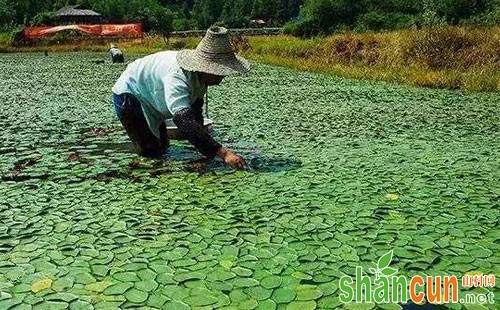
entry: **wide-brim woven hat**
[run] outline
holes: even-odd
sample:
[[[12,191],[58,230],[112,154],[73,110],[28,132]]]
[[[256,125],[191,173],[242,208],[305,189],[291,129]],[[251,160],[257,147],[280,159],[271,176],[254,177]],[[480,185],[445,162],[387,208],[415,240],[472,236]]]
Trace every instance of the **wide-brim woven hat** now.
[[[229,39],[228,30],[223,27],[211,27],[206,34],[195,50],[184,49],[177,53],[177,60],[181,68],[190,71],[194,71],[207,73],[215,75],[224,76],[240,73],[247,73],[250,69],[250,63],[242,57],[236,55]]]

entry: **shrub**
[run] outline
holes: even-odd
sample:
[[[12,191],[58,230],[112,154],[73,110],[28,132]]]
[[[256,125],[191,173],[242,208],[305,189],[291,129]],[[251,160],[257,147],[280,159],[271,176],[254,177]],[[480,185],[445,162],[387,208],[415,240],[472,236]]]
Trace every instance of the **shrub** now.
[[[492,11],[476,16],[475,16],[470,19],[463,24],[467,24],[485,26],[492,27],[490,26],[500,25],[500,9]]]
[[[283,34],[288,35],[295,35],[295,34],[297,30],[297,22],[295,21],[291,22],[289,22],[284,25],[283,28]]]
[[[415,22],[413,15],[398,13],[388,13],[373,11],[360,16],[357,20],[355,30],[360,32],[374,30],[372,31],[389,30],[394,30],[406,28],[411,27]]]
[[[147,7],[140,11],[139,14],[141,16],[141,20],[143,24],[146,31],[154,30],[160,33],[167,34],[173,30],[173,21],[174,15],[168,10],[159,6],[154,8]]]
[[[323,39],[318,46],[316,54],[317,57],[323,57],[327,63],[340,63],[347,64],[360,63],[369,66],[379,63],[381,43],[375,35],[366,34],[362,36],[350,34],[345,35],[336,35]]]
[[[13,46],[17,46],[21,44],[22,43],[24,39],[23,34],[23,32],[21,28],[16,28],[12,30],[11,30],[9,34],[9,45]]]
[[[57,15],[53,12],[40,12],[33,17],[30,24],[33,26],[44,25],[52,25],[56,22],[57,18]]]
[[[324,34],[320,27],[314,20],[308,19],[304,19],[295,22],[291,22],[286,25],[283,30],[284,34],[292,35],[298,37],[306,38],[318,35]]]
[[[500,63],[500,51],[497,46],[500,35],[494,30],[462,28],[452,27],[445,27],[443,28],[430,28],[418,31],[408,32],[403,42],[402,51],[405,63],[410,64],[422,64],[432,69],[460,68],[465,69],[475,66],[479,66]],[[484,36],[485,32],[490,34],[486,37]]]
[[[250,44],[248,38],[242,35],[238,34],[232,34],[230,37],[231,43],[236,52],[242,52],[246,51],[250,49]]]

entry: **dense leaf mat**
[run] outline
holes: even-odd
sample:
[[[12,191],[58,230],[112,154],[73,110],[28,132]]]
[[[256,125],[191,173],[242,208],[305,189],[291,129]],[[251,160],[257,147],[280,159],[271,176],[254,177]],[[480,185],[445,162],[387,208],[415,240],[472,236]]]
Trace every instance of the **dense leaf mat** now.
[[[210,90],[209,114],[215,120],[217,138],[247,157],[250,171],[234,172],[218,161],[204,164],[200,155],[185,143],[173,143],[168,163],[138,159],[114,115],[110,100],[110,88],[125,66],[97,63],[102,54],[0,55],[0,309],[92,309],[140,307],[171,309],[339,309],[338,280],[344,274],[352,275],[356,266],[374,267],[378,258],[392,248],[400,274],[463,274],[469,271],[500,274],[500,207],[500,94],[470,94],[341,79],[255,64],[250,75],[227,78],[221,85]],[[359,309],[377,308],[376,304],[350,306]]]

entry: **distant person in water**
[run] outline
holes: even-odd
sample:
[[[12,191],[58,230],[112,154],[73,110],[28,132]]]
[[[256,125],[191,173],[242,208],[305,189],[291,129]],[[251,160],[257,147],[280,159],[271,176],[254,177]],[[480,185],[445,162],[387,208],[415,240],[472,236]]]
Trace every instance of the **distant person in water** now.
[[[170,145],[165,120],[172,119],[180,132],[199,151],[208,158],[212,158],[218,155],[227,164],[236,168],[243,169],[246,165],[244,159],[215,141],[203,125],[204,118],[202,114],[203,98],[209,86],[219,85],[225,76],[238,73],[244,73],[250,70],[249,62],[235,54],[230,42],[227,29],[220,27],[211,27],[195,50],[166,51],[153,54],[132,62],[122,74],[112,89],[113,93],[112,98],[118,117],[139,154],[148,157],[161,157]]]
[[[115,44],[111,44],[109,51],[108,49],[108,54],[109,54],[112,60],[112,63],[123,63],[124,61],[124,57],[123,53]]]

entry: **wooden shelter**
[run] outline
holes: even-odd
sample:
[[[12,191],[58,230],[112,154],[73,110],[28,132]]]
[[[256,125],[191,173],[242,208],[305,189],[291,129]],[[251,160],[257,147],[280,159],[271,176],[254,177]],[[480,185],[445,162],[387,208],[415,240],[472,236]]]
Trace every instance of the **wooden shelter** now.
[[[102,15],[94,11],[85,9],[79,9],[77,4],[74,6],[67,6],[62,8],[56,12],[59,24],[99,24],[105,22],[105,20]]]

